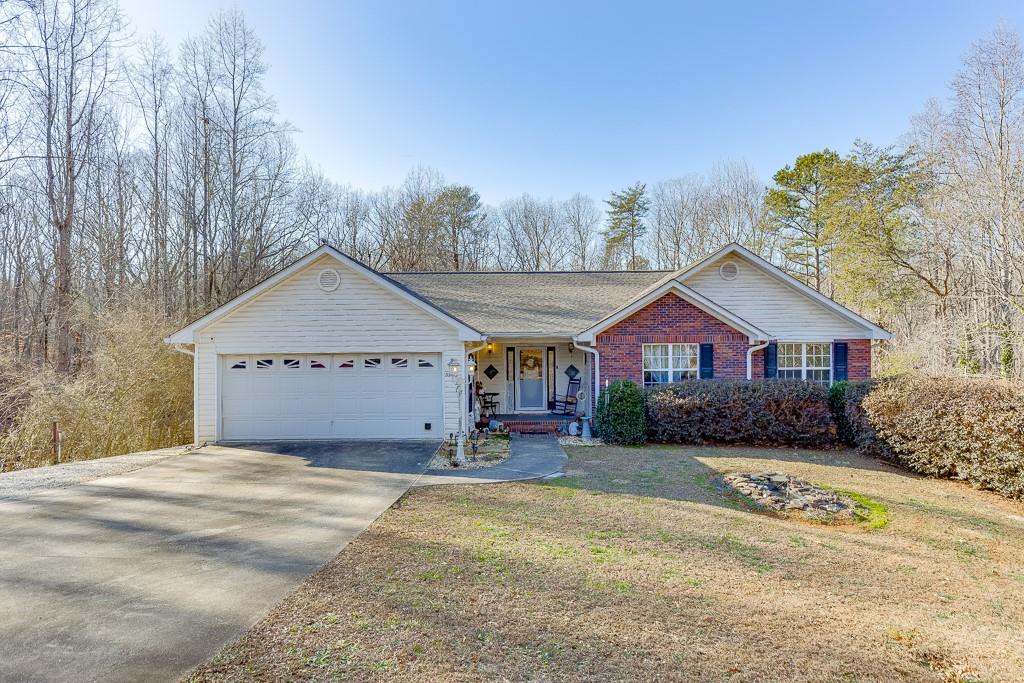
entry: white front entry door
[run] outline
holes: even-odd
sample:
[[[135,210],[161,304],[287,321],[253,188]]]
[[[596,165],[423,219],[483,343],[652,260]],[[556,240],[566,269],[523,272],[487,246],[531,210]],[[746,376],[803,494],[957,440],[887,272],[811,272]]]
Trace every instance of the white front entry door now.
[[[443,438],[441,354],[364,354],[300,354],[228,355],[221,357],[221,440],[406,438]]]
[[[517,353],[517,374],[519,385],[518,396],[519,404],[518,408],[522,410],[545,410],[547,406],[545,361],[546,352],[545,348],[518,348]]]

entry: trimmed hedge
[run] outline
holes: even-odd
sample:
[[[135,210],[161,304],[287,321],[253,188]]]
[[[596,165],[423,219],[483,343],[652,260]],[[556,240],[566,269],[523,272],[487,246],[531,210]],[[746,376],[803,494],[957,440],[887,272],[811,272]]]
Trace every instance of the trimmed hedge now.
[[[690,380],[652,389],[647,393],[648,435],[652,441],[694,444],[710,443],[826,447],[836,444],[836,427],[830,410],[828,390],[817,384],[792,380],[766,381],[713,381]]]
[[[1024,498],[1024,385],[990,378],[904,376],[868,382],[851,383],[845,390],[836,417],[848,425],[848,442],[866,454],[891,460],[915,472],[931,476],[965,480],[978,487],[994,490],[1011,497]]]
[[[645,398],[642,389],[629,380],[620,380],[612,383],[601,393],[597,407],[595,425],[598,434],[605,442],[624,445],[639,445],[644,443],[646,429]]]

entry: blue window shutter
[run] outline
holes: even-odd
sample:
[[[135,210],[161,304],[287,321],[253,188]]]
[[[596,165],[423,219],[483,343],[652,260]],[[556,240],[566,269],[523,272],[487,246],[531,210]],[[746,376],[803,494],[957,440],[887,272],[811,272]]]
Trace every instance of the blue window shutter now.
[[[833,345],[833,381],[845,381],[848,377],[848,343],[836,342]]]
[[[699,375],[701,379],[713,379],[714,375],[714,361],[713,344],[700,344],[699,369]]]
[[[765,379],[778,379],[777,356],[777,344],[772,341],[764,350],[764,373]]]

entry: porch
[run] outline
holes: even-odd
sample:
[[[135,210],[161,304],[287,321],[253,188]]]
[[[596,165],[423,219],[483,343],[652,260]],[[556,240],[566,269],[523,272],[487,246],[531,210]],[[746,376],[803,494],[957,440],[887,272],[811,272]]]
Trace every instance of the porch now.
[[[478,415],[493,416],[518,430],[553,431],[576,415],[588,414],[592,395],[593,355],[575,346],[569,337],[544,337],[540,338],[491,339],[484,348],[474,352],[476,393],[482,400],[473,408]],[[570,394],[569,415],[553,414],[562,412],[565,400]]]

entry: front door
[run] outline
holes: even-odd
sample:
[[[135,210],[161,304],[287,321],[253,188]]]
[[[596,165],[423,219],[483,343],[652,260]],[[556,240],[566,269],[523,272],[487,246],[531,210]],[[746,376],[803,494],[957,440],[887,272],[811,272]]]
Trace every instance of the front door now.
[[[547,406],[547,397],[545,383],[545,348],[522,348],[518,350],[518,355],[519,409],[526,410],[544,410]]]

